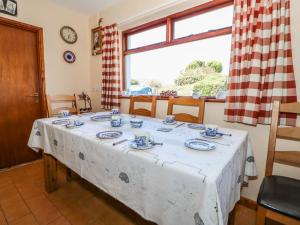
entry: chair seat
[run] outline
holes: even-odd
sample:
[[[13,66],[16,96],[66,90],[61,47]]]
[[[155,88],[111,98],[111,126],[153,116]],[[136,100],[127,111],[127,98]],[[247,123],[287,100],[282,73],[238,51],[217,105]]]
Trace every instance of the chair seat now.
[[[264,207],[280,213],[294,218],[300,220],[300,180],[298,180],[286,177],[278,176],[269,176],[265,177],[260,188],[260,189],[257,201],[258,204]]]

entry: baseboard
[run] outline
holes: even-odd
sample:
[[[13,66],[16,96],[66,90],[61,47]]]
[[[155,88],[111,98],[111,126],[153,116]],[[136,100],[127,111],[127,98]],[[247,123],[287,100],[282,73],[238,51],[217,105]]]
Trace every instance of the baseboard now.
[[[241,197],[238,203],[239,204],[251,209],[256,210],[257,210],[257,202],[255,201],[241,196]]]

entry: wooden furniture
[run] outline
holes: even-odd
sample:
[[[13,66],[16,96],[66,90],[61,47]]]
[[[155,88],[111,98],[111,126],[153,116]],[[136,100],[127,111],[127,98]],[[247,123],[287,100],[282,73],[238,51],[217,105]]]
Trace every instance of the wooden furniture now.
[[[261,186],[257,201],[258,205],[256,225],[264,225],[267,217],[283,224],[294,225],[300,225],[300,180],[298,180],[286,177],[272,175],[274,163],[286,164],[291,166],[300,167],[300,151],[276,151],[276,141],[277,137],[283,139],[288,139],[300,141],[300,127],[278,127],[280,113],[289,113],[300,114],[300,102],[296,103],[280,104],[277,100],[273,104],[272,119],[269,140],[265,177]]]
[[[68,111],[72,114],[78,114],[80,113],[79,110],[77,99],[75,95],[75,94],[73,95],[55,95],[53,96],[47,95],[48,114],[48,116],[53,116],[58,114],[60,110],[70,110]],[[54,108],[53,105],[54,104],[69,104],[69,106],[62,106]]]
[[[175,120],[180,121],[194,123],[203,123],[205,106],[205,99],[203,98],[198,99],[194,99],[190,97],[180,97],[178,98],[170,97],[168,103],[168,109],[167,114],[169,115],[173,115],[175,116]],[[174,105],[189,106],[199,107],[198,108],[198,115],[196,116],[191,115],[186,113],[182,113],[174,114]]]
[[[0,113],[0,169],[35,160],[41,157],[41,154],[32,152],[27,145],[32,124],[35,120],[46,116],[44,73],[43,29],[41,28],[0,17],[0,104],[1,108]]]
[[[195,155],[193,151],[186,151],[183,142],[191,137],[191,129],[183,125],[179,134],[170,135],[164,139],[164,143],[155,154],[143,154],[143,156],[129,153],[125,158],[123,148],[127,143],[112,148],[103,141],[95,141],[95,136],[98,131],[107,129],[107,123],[98,123],[96,131],[93,123],[87,123],[81,129],[80,134],[76,133],[69,129],[63,129],[59,126],[49,124],[49,119],[39,120],[39,126],[32,126],[32,137],[28,144],[33,150],[44,149],[46,191],[50,192],[57,189],[57,169],[59,161],[70,168],[81,177],[101,188],[110,187],[117,187],[112,189],[108,189],[108,193],[125,204],[131,206],[133,202],[137,202],[135,210],[144,209],[143,196],[155,196],[145,200],[150,207],[160,201],[164,203],[155,206],[164,208],[171,196],[176,196],[184,186],[185,193],[190,193],[198,197],[188,199],[182,204],[177,205],[175,210],[170,212],[174,215],[169,214],[169,219],[179,220],[178,224],[191,224],[195,221],[202,225],[201,212],[192,210],[192,217],[188,210],[192,208],[202,210],[201,207],[207,199],[215,199],[219,196],[225,196],[221,203],[227,206],[224,211],[218,210],[218,214],[215,213],[219,206],[215,207],[213,202],[206,207],[212,217],[212,221],[218,221],[221,217],[225,223],[225,214],[233,206],[232,197],[227,194],[229,189],[235,196],[235,200],[240,196],[238,191],[242,180],[236,181],[243,170],[245,161],[243,159],[246,154],[251,154],[243,143],[247,142],[248,132],[239,130],[231,131],[237,134],[230,138],[232,142],[230,158],[220,156],[220,151],[212,151],[208,154],[204,152]],[[140,128],[140,132],[147,132],[156,131],[157,125],[161,124],[161,120],[149,117],[147,121],[147,126]],[[158,223],[164,223],[165,217],[161,217],[160,210],[153,210],[153,218],[148,218]],[[208,187],[216,187],[220,183],[229,188],[210,192]],[[205,163],[212,160],[215,162],[214,171],[210,170],[210,166]],[[135,173],[137,168],[143,168],[147,167],[145,174]],[[161,187],[160,182],[164,182],[164,192],[158,196],[152,193],[160,193]],[[175,151],[183,154],[175,155],[165,155],[169,151]],[[128,128],[122,127],[118,130],[128,134]],[[89,120],[89,115],[83,115],[81,120]],[[43,130],[43,136],[36,135],[38,130]],[[252,171],[245,171],[246,176],[251,176]],[[116,170],[115,160],[121,163]],[[194,160],[199,161],[199,165],[193,165]],[[106,171],[97,176],[101,170]],[[151,187],[144,190],[144,186]],[[240,151],[244,154],[235,154]],[[240,162],[239,166],[233,166]],[[154,170],[155,176],[151,176]],[[204,180],[210,180],[209,184]],[[227,152],[221,153],[225,156]],[[216,148],[223,148],[221,145]],[[200,187],[195,190],[195,186]],[[178,212],[183,213],[178,216]],[[180,163],[172,163],[175,161]],[[133,181],[135,185],[131,185]]]
[[[155,117],[156,113],[156,96],[131,96],[130,99],[130,103],[129,114],[146,116],[151,117]],[[136,102],[140,102],[151,103],[151,111],[143,108],[139,108],[135,109],[135,104]]]

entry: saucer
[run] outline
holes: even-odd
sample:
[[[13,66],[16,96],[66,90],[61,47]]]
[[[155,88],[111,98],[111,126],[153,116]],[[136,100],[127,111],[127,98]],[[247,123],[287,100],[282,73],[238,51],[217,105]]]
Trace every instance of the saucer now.
[[[209,136],[205,134],[207,133],[204,132],[202,132],[200,133],[202,137],[210,139],[217,139],[222,138],[223,135],[218,133],[217,132],[216,136]]]
[[[205,130],[205,125],[203,124],[188,124],[187,126],[192,129],[201,130]]]
[[[120,131],[102,131],[104,132],[100,132],[96,134],[96,137],[100,139],[113,139],[118,138],[124,133]]]
[[[66,125],[71,122],[70,121],[69,119],[60,119],[52,121],[52,124],[57,125]]]
[[[137,146],[136,142],[134,140],[130,140],[132,141],[129,141],[129,146],[134,149],[141,150],[145,150],[153,148],[155,145],[151,144],[151,142],[149,142],[149,145],[145,146]]]
[[[170,122],[166,122],[164,119],[163,123],[167,125],[174,125],[178,122],[176,121]]]
[[[204,151],[208,151],[212,150],[216,148],[216,145],[212,143],[205,142],[200,140],[194,139],[190,139],[184,142],[185,146],[191,149],[195,150]]]
[[[107,115],[99,115],[90,117],[91,120],[94,121],[106,121],[111,119],[111,115],[105,114]]]

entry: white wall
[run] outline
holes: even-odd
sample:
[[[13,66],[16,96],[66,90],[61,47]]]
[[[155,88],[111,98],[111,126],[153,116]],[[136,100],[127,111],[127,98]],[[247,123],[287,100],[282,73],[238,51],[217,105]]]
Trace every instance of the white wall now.
[[[68,94],[79,93],[84,90],[85,91],[90,92],[90,62],[89,57],[90,53],[89,49],[90,43],[90,32],[88,22],[89,17],[62,7],[48,0],[27,0],[25,1],[18,1],[18,16],[16,17],[8,16],[4,14],[0,14],[0,16],[42,27],[44,31],[45,70],[46,88],[46,92],[49,94]],[[61,38],[59,33],[60,28],[65,25],[73,27],[76,31],[78,35],[78,41],[72,45],[65,43]],[[76,60],[74,64],[69,64],[64,61],[62,55],[65,50],[72,50],[76,55]]]
[[[115,23],[116,21],[119,25],[119,28],[123,30],[170,14],[187,8],[205,1],[195,1],[191,0],[187,1],[176,1],[181,3],[177,5],[174,1],[162,0],[145,0],[141,1],[131,0],[125,0],[118,5],[99,13],[96,15],[90,18],[90,28],[96,25],[98,17],[103,17],[105,24]],[[224,103],[207,103],[205,113],[205,123],[210,123],[217,124],[222,127],[231,127],[231,128],[247,130],[249,132],[252,142],[256,161],[259,174],[259,178],[250,182],[249,187],[243,189],[242,195],[251,199],[256,200],[259,187],[264,174],[267,150],[269,130],[269,126],[259,125],[257,127],[234,123],[228,123],[223,121]],[[296,0],[291,0],[292,38],[295,71],[298,93],[298,99],[300,99],[300,44],[298,40],[300,40],[300,26],[299,28],[300,15],[299,11],[300,7],[300,1]],[[91,84],[94,89],[99,88],[101,80],[101,62],[100,58],[93,58],[91,61]],[[275,173],[300,178],[299,170],[285,166],[275,166]],[[158,101],[157,110],[157,117],[163,118],[166,114],[167,108],[167,101]],[[278,146],[284,147],[285,150],[299,150],[299,143],[284,141],[279,141]],[[128,113],[129,103],[127,99],[123,99],[121,103],[121,110]],[[93,94],[94,98],[98,98],[100,101],[99,92],[94,91]]]

